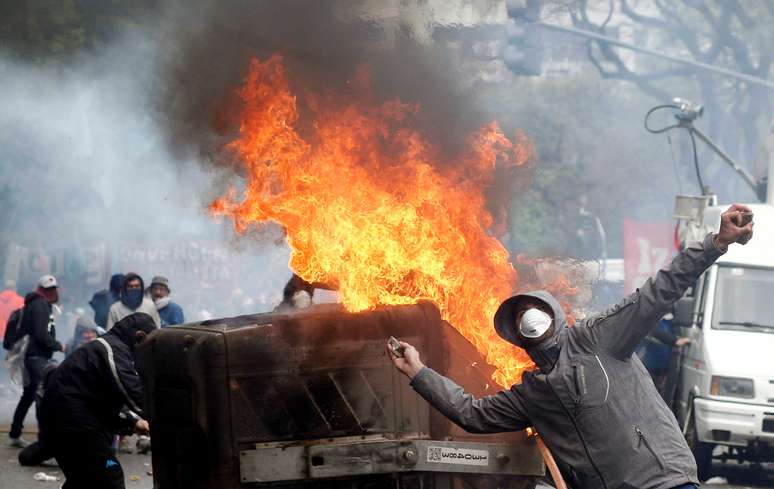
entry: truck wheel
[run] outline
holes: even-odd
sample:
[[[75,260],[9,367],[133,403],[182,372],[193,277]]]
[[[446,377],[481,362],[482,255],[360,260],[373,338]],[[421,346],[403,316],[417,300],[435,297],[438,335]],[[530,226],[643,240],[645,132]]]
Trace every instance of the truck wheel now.
[[[712,466],[712,456],[714,448],[714,444],[699,441],[695,423],[695,417],[693,413],[693,399],[689,407],[690,413],[690,417],[688,421],[687,428],[685,435],[686,440],[689,447],[693,453],[697,466],[698,477],[700,481],[705,481],[711,476]]]

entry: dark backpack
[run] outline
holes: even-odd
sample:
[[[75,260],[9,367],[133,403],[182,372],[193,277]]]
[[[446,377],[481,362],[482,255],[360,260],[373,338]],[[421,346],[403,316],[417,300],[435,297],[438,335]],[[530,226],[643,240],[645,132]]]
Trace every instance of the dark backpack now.
[[[12,350],[15,343],[26,334],[22,331],[23,308],[19,308],[12,312],[7,322],[5,332],[3,343],[3,348],[8,351]]]

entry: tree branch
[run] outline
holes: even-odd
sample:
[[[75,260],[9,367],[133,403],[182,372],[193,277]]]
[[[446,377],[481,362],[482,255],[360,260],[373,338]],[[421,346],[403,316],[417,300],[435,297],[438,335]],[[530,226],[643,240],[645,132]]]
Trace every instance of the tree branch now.
[[[624,14],[632,20],[641,24],[668,30],[669,26],[666,22],[655,17],[646,16],[636,13],[632,7],[630,7],[627,0],[620,0],[621,10],[623,14]]]
[[[602,23],[599,28],[599,32],[604,33],[606,27],[612,18],[614,11],[614,5],[613,0],[609,0],[609,9],[608,14],[606,18]]]
[[[766,77],[774,63],[774,51],[760,46],[758,54],[736,31],[737,26],[748,29],[763,21],[751,13],[737,0],[714,0],[714,4],[706,1],[684,0],[680,1],[653,0],[658,16],[645,15],[638,12],[629,0],[619,0],[620,11],[626,18],[651,30],[660,32],[664,39],[673,40],[686,49],[695,60],[729,66],[748,74]],[[643,92],[660,100],[669,100],[671,96],[667,89],[659,88],[658,82],[665,79],[688,76],[695,77],[708,113],[718,114],[708,120],[707,133],[726,147],[736,149],[747,155],[756,144],[756,124],[767,112],[772,104],[768,93],[763,93],[746,83],[732,83],[686,68],[663,69],[642,73],[632,71],[614,47],[604,42],[587,41],[588,58],[602,78],[623,80],[633,83]],[[588,0],[580,0],[571,16],[574,27],[602,33],[610,22],[609,16],[601,25],[589,20]],[[729,117],[737,128],[736,132],[720,130],[729,122]],[[774,18],[774,2],[765,2],[767,12]],[[713,159],[708,172],[714,174],[721,170]],[[733,102],[728,106],[721,106],[721,101],[730,98]],[[685,20],[686,9],[697,12]],[[757,54],[759,59],[756,66],[754,58]],[[709,153],[703,152],[703,157],[709,157]]]

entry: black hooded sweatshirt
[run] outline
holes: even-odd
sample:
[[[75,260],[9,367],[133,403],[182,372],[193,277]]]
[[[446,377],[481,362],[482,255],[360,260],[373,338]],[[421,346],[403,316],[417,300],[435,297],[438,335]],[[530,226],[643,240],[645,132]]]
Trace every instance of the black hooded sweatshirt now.
[[[50,359],[55,351],[62,351],[62,344],[56,340],[56,330],[54,322],[53,311],[52,305],[48,302],[44,296],[37,292],[32,292],[26,295],[22,321],[22,332],[29,335],[29,343],[26,352],[26,357],[31,357],[35,356]]]
[[[137,420],[143,418],[143,394],[140,380],[134,366],[135,334],[137,330],[149,333],[156,328],[152,318],[145,313],[135,313],[119,321],[108,333],[80,347],[64,360],[52,375],[51,381],[42,401],[41,424],[47,433],[68,433],[88,431],[119,433],[134,426]]]

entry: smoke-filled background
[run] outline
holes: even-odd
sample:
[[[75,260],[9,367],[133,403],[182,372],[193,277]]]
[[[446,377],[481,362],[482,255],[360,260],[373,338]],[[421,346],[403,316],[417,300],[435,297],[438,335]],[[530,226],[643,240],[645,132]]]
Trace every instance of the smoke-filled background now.
[[[264,58],[279,51],[285,57],[294,89],[347,94],[359,69],[369,69],[376,97],[386,100],[396,97],[421,105],[420,128],[451,155],[459,151],[465,135],[483,123],[497,119],[507,136],[523,129],[536,145],[536,155],[521,172],[498,180],[498,186],[486,190],[493,211],[506,210],[499,236],[514,257],[566,256],[591,260],[622,257],[624,220],[669,222],[675,193],[698,193],[691,154],[683,134],[655,136],[643,131],[642,118],[649,108],[679,95],[708,106],[702,126],[751,171],[755,171],[770,124],[771,91],[693,68],[610,48],[583,38],[542,30],[538,35],[512,28],[524,19],[591,30],[665,52],[765,78],[769,76],[772,10],[766,2],[625,2],[429,0],[415,2],[374,0],[304,1],[297,0],[75,1],[32,0],[0,6],[0,273],[23,293],[31,291],[39,274],[51,272],[60,278],[64,311],[59,336],[67,340],[69,316],[80,308],[89,313],[88,300],[116,272],[138,271],[149,282],[153,274],[168,276],[174,297],[190,320],[269,310],[279,302],[282,286],[290,275],[287,249],[280,230],[270,227],[236,238],[228,222],[217,222],[206,213],[206,204],[239,181],[238,168],[222,148],[236,134],[237,88],[245,77],[251,57]],[[724,165],[703,149],[700,153],[705,181],[723,202],[753,200],[753,196]],[[522,66],[508,57],[509,49],[528,53]]]

